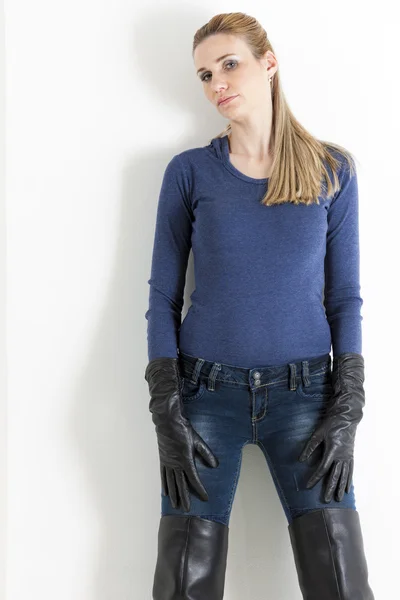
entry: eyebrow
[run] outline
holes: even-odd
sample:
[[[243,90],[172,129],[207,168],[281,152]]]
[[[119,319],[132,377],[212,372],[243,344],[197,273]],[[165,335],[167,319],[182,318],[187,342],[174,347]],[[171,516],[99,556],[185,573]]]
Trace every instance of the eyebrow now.
[[[235,53],[229,53],[222,56],[217,59],[216,58],[216,63],[218,63],[222,60],[228,56],[229,56]],[[198,75],[200,71],[204,71],[207,69],[203,68],[201,68],[197,71],[196,75]]]

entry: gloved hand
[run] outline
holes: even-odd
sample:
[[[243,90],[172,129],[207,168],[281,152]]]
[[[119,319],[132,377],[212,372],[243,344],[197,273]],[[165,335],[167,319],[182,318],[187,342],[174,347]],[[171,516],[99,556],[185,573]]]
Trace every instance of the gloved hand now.
[[[219,463],[209,447],[194,429],[188,419],[184,416],[180,390],[180,382],[178,358],[162,357],[151,360],[146,368],[145,378],[149,385],[149,390],[151,398],[149,407],[156,430],[160,460],[160,471],[163,494],[170,496],[173,508],[177,508],[180,501],[185,512],[190,511],[190,496],[188,486],[188,480],[201,499],[207,501],[209,496],[199,477],[194,460],[196,450],[211,467],[217,467]]]
[[[333,358],[332,380],[333,394],[329,401],[326,413],[321,423],[314,432],[299,457],[299,461],[307,460],[320,443],[324,442],[324,451],[322,459],[318,467],[305,486],[311,488],[331,469],[326,485],[324,501],[330,502],[337,486],[336,498],[340,503],[344,494],[350,492],[354,466],[354,446],[357,427],[363,416],[362,410],[365,404],[364,379],[364,360],[362,355],[348,352]]]

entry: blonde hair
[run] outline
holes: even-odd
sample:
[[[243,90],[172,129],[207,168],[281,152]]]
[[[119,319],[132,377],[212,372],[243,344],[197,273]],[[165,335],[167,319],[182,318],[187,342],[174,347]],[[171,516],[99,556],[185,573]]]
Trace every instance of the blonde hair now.
[[[273,159],[268,185],[268,190],[261,202],[268,206],[286,202],[310,204],[319,202],[318,196],[325,193],[329,197],[341,189],[337,171],[342,167],[341,161],[346,160],[353,175],[355,171],[354,158],[352,154],[340,145],[317,139],[308,132],[293,115],[287,103],[281,86],[278,68],[274,75],[271,85],[273,116],[272,114],[271,148]],[[246,42],[255,58],[259,61],[269,49],[275,54],[266,32],[256,19],[242,12],[217,14],[195,32],[192,55],[200,42],[213,35],[223,33],[238,36]],[[232,125],[228,124],[224,131],[214,137],[222,137],[230,133]],[[333,184],[329,175],[326,165],[329,165],[333,175]],[[335,151],[340,155],[338,160],[334,155]]]

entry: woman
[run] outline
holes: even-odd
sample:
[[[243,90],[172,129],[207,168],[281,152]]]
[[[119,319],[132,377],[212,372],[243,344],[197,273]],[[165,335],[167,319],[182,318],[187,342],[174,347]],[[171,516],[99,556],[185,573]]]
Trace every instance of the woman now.
[[[306,600],[373,600],[352,480],[355,435],[365,401],[361,334],[357,175],[351,154],[342,147],[315,139],[301,126],[290,111],[280,85],[277,61],[264,29],[255,19],[240,12],[217,15],[196,32],[193,49],[195,68],[207,98],[229,122],[228,128],[204,147],[192,148],[174,156],[167,166],[159,198],[150,283],[148,319],[148,363],[145,375],[151,396],[150,407],[158,441],[162,490],[158,550],[153,589],[154,600],[192,599],[221,600],[223,596],[228,546],[229,518],[239,476],[243,447],[250,443],[259,445],[265,456],[286,516],[301,590]],[[186,267],[191,246],[193,250],[196,287],[188,313],[181,324]]]

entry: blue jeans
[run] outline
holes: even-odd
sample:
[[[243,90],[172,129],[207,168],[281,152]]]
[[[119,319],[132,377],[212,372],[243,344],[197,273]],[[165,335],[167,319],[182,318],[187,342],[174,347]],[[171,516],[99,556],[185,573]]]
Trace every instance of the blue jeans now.
[[[228,525],[240,473],[243,447],[248,444],[255,444],[260,447],[266,459],[283,509],[289,523],[296,517],[313,510],[323,508],[355,508],[354,484],[339,503],[334,496],[328,504],[323,499],[324,485],[328,475],[319,480],[313,488],[307,489],[305,485],[319,463],[323,452],[322,443],[305,462],[299,462],[298,458],[311,435],[322,418],[332,392],[331,375],[331,355],[327,354],[290,363],[249,369],[206,360],[179,352],[182,399],[185,414],[194,428],[208,445],[220,462],[217,468],[209,467],[196,452],[195,462],[199,476],[208,494],[208,501],[200,500],[195,492],[191,492],[191,504],[189,512],[184,512],[180,506],[175,509],[171,506],[170,497],[161,495],[161,515],[196,515]]]

